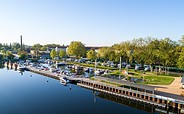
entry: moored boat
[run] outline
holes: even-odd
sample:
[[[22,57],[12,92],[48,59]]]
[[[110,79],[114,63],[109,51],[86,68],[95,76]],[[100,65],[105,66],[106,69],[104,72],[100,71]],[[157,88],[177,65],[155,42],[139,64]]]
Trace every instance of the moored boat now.
[[[60,77],[60,84],[65,85],[67,85],[67,81],[66,77]]]

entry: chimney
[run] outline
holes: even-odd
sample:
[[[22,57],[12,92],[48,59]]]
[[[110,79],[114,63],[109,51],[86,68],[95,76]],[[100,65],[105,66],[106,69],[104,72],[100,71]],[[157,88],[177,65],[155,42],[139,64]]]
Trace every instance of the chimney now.
[[[22,52],[22,34],[20,37],[20,46]]]

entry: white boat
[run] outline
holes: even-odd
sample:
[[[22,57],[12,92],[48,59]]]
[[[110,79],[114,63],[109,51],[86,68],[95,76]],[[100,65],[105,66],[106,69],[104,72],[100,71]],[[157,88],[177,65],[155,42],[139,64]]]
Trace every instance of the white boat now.
[[[60,84],[65,85],[67,84],[67,81],[66,77],[60,77]]]
[[[25,70],[27,68],[23,65],[18,65],[17,69],[20,70]]]

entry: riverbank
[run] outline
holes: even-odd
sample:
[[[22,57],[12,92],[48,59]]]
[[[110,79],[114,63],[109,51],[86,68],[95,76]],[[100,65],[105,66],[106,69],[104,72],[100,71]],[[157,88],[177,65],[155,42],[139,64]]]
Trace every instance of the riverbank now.
[[[81,76],[75,77],[71,76],[67,76],[63,74],[53,73],[52,71],[48,70],[41,70],[30,66],[26,66],[26,69],[32,72],[33,72],[50,77],[57,79],[60,79],[61,77],[65,77],[69,80],[78,82],[78,85],[91,89],[92,88],[95,90],[102,92],[104,92],[123,97],[130,98],[134,100],[140,101],[159,106],[166,108],[166,107],[169,108],[169,107],[176,108],[180,110],[183,110],[184,106],[184,97],[180,96],[180,100],[179,97],[176,95],[167,96],[167,93],[162,91],[160,92],[159,93],[156,89],[155,91],[155,87],[146,85],[138,84],[131,82],[120,80],[109,80],[109,78],[101,77],[95,77],[95,80],[90,80],[89,78],[79,77]],[[120,87],[110,84],[106,83],[106,82],[117,83],[124,85]]]
[[[103,92],[114,95],[131,99],[143,102],[154,105],[160,107],[164,108],[168,107],[176,108],[180,110],[183,110],[184,106],[184,100],[180,99],[180,100],[174,98],[166,97],[168,96],[163,96],[163,94],[155,94],[154,90],[155,89],[150,87],[152,86],[140,85],[142,84],[136,85],[131,85],[134,83],[126,84],[125,84],[124,88],[115,86],[111,85],[113,84],[108,84],[101,80],[102,81],[97,81],[91,80],[87,78],[77,78],[67,77],[68,79],[77,81],[79,82],[78,84],[79,86],[87,88],[96,90],[100,92]],[[53,74],[52,72],[48,71],[42,71],[35,69],[29,68],[27,68],[33,72],[37,73],[54,78],[58,79],[63,75]],[[145,89],[145,91],[140,91],[139,89]],[[131,88],[125,88],[125,86],[129,86]],[[135,89],[133,90],[136,86],[138,88],[136,91]],[[151,93],[148,91],[152,90],[153,92]],[[121,84],[123,83],[121,82],[120,82]],[[108,90],[106,89],[109,88]],[[104,77],[103,79],[105,79]]]

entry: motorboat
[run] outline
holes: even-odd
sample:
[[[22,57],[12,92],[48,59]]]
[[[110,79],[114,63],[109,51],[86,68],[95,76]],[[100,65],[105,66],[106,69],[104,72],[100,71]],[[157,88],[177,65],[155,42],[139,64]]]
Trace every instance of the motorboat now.
[[[60,84],[65,85],[66,87],[67,83],[67,78],[65,77],[60,77]]]
[[[19,64],[17,68],[18,70],[22,71],[26,69],[27,68],[23,65],[21,65]]]

